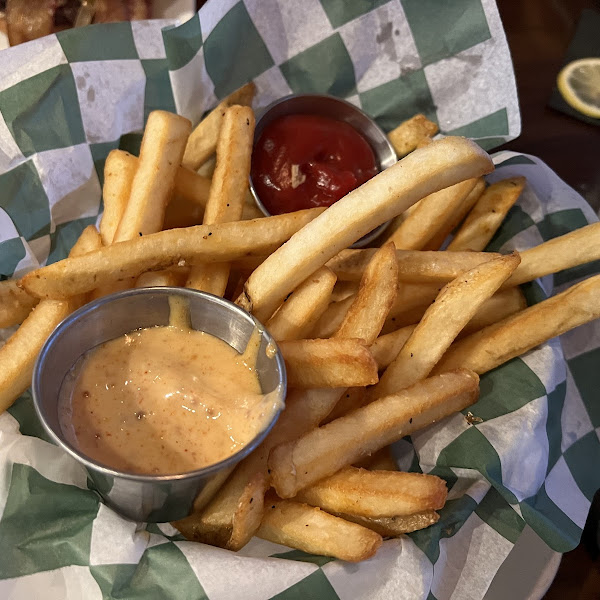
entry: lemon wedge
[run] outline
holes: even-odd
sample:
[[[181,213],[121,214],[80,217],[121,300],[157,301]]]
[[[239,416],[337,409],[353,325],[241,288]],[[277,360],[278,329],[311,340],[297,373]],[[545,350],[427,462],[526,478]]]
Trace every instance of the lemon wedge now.
[[[600,58],[586,58],[573,61],[565,66],[560,72],[557,78],[558,89],[566,102],[577,111],[589,117],[600,119]]]

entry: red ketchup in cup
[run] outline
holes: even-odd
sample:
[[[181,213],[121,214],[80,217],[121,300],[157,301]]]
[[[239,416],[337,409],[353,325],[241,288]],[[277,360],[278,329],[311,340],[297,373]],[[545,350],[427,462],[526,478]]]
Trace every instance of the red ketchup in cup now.
[[[379,171],[375,154],[366,139],[348,123],[324,116],[308,114],[292,114],[277,118],[265,126],[254,147],[251,172],[252,182],[258,196],[269,213],[275,215],[318,206],[329,206],[371,178]]]

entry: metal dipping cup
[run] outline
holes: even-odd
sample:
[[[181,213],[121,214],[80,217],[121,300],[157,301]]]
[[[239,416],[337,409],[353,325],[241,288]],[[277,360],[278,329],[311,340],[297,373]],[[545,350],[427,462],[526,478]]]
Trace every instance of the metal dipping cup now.
[[[370,145],[374,153],[378,168],[380,172],[396,163],[397,157],[394,149],[386,135],[371,117],[349,102],[333,96],[312,94],[297,94],[284,97],[275,101],[262,110],[258,111],[254,136],[254,144],[256,144],[265,127],[275,119],[292,114],[309,114],[327,117],[348,123],[364,137]],[[390,222],[381,225],[351,246],[355,249],[368,245],[386,229]],[[258,207],[267,216],[271,215],[261,201],[250,177],[250,190]]]
[[[235,454],[216,464],[193,471],[168,475],[144,475],[119,471],[91,459],[67,442],[60,428],[58,413],[59,391],[66,375],[80,356],[95,346],[137,329],[169,324],[169,297],[176,296],[187,300],[193,329],[206,332],[226,342],[239,352],[243,352],[256,326],[262,332],[256,368],[263,393],[277,392],[282,402],[285,398],[287,381],[284,360],[272,337],[254,317],[233,303],[216,296],[190,289],[161,287],[128,290],[107,296],[86,305],[64,320],[49,337],[41,351],[34,369],[32,387],[35,408],[41,422],[53,441],[86,467],[94,486],[109,507],[133,521],[165,522],[179,519],[188,515],[196,497],[218,474],[239,462],[259,445],[277,420],[279,413],[275,414],[267,427],[247,445]],[[269,345],[276,348],[275,355],[266,352]]]

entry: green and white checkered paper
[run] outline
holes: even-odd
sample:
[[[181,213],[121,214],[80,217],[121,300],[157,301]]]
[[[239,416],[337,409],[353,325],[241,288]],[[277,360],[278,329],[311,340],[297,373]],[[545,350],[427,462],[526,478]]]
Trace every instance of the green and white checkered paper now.
[[[401,467],[435,473],[447,480],[451,494],[438,525],[398,540],[386,541],[374,559],[358,565],[308,555],[256,539],[237,554],[183,540],[170,526],[126,522],[100,503],[80,466],[47,441],[34,414],[28,392],[0,420],[0,597],[14,599],[187,598],[230,599],[481,598],[527,522],[555,551],[567,551],[578,543],[593,494],[600,484],[600,410],[595,402],[599,386],[600,324],[591,324],[562,336],[482,377],[480,402],[470,410],[484,422],[471,426],[460,413],[396,445]],[[292,92],[330,93],[347,98],[375,117],[386,131],[418,111],[437,121],[442,131],[475,137],[487,150],[519,134],[520,123],[510,57],[495,5],[489,0],[305,0],[211,0],[194,19],[178,27],[160,21],[104,25],[64,32],[3,52],[0,68],[0,278],[6,278],[63,258],[82,229],[100,215],[103,163],[110,149],[119,147],[137,152],[145,119],[153,108],[177,111],[195,121],[220,98],[252,78],[258,87],[257,107]],[[490,245],[493,250],[523,249],[597,219],[582,199],[536,158],[503,152],[495,158],[499,168],[488,180],[522,173],[528,179],[527,189]],[[550,276],[525,288],[532,303],[600,270],[595,264]]]

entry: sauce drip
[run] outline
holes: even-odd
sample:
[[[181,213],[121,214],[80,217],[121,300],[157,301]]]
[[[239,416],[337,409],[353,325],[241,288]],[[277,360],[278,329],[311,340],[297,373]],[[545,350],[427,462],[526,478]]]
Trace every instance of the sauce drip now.
[[[332,118],[315,115],[298,114],[281,117],[268,124],[262,132],[253,151],[251,176],[256,192],[267,210],[274,215],[319,206],[329,206],[375,175],[378,171],[375,155],[369,143],[349,124]]]

